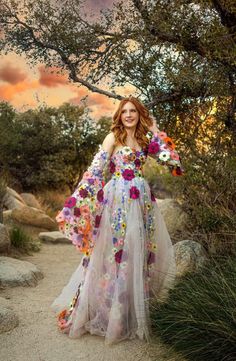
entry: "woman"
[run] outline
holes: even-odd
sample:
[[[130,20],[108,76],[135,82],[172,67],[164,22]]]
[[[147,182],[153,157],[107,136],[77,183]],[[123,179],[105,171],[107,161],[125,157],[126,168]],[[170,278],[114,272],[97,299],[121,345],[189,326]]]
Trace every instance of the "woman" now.
[[[52,309],[58,313],[58,324],[61,330],[73,338],[79,337],[86,332],[103,336],[107,344],[138,336],[139,338],[149,340],[149,300],[151,296],[163,297],[172,285],[175,277],[175,264],[173,248],[166,226],[150,188],[143,176],[143,167],[148,155],[152,157],[160,164],[166,165],[174,176],[181,175],[183,170],[174,144],[167,134],[159,131],[143,104],[134,97],[129,97],[121,101],[114,115],[110,133],[106,136],[98,152],[71,197],[66,200],[63,208],[56,217],[60,229],[84,255],[78,267],[72,275],[70,281],[51,305]],[[110,180],[105,184],[104,176],[107,166],[111,176]]]

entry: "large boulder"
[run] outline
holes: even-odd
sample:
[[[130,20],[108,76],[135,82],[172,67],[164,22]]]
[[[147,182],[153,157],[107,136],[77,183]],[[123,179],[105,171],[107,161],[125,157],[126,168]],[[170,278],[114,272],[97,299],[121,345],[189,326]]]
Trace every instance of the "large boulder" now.
[[[16,208],[18,208],[20,209],[25,206],[25,203],[23,198],[15,191],[9,187],[7,187],[7,190],[5,195],[3,198],[3,207],[9,210]]]
[[[19,325],[19,319],[17,315],[13,310],[11,306],[9,305],[9,301],[2,297],[0,297],[0,333],[1,333],[12,330],[14,328]]]
[[[185,229],[187,221],[187,215],[181,208],[175,200],[170,198],[165,198],[167,199],[156,199],[157,204],[164,218],[170,236],[173,236],[180,232],[181,232]]]
[[[198,270],[203,266],[204,266],[208,259],[206,252],[200,243],[190,240],[184,240],[176,243],[174,246],[175,257],[177,269],[176,272],[177,277],[180,277],[184,275],[188,272],[193,272]]]
[[[53,231],[51,232],[43,232],[39,233],[39,239],[45,242],[58,243],[70,243],[72,242],[61,233],[62,232],[57,231]]]
[[[21,193],[20,195],[24,201],[26,205],[34,208],[41,209],[41,206],[39,202],[36,198],[32,193]]]
[[[56,221],[55,221],[43,212],[43,211],[33,207],[32,207],[25,206],[20,209],[16,208],[12,210],[11,217],[14,220],[20,223],[38,227],[48,230],[57,230],[58,228]]]
[[[39,283],[37,281],[45,277],[39,268],[30,262],[17,259],[9,257],[0,256],[0,286],[6,288],[4,287],[27,286],[35,286]]]
[[[0,223],[0,252],[7,252],[11,249],[10,248],[11,243],[9,234],[8,230],[6,226]]]

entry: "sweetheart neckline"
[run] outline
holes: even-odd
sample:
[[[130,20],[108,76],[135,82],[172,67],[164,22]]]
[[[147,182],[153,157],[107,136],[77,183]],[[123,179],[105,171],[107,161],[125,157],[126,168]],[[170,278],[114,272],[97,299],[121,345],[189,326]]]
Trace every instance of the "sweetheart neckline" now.
[[[111,157],[115,156],[115,155],[125,148],[128,148],[132,150],[132,153],[136,153],[134,154],[144,152],[143,148],[139,149],[141,150],[135,150],[135,148],[133,148],[129,146],[124,146],[121,148],[117,150],[119,151],[117,151],[114,153],[113,153]],[[135,151],[133,151],[134,149]]]

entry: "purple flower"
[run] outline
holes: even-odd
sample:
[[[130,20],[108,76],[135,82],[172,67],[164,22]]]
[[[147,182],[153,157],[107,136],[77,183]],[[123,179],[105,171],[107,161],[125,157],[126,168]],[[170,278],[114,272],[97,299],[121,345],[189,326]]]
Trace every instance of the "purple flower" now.
[[[94,184],[94,179],[92,178],[88,178],[88,183],[90,184]]]
[[[125,180],[129,180],[129,181],[133,179],[135,177],[134,172],[133,170],[129,169],[125,169],[125,170],[122,174],[122,175]]]
[[[109,165],[110,173],[114,173],[115,171],[115,163],[111,160]]]
[[[150,143],[148,147],[148,152],[151,154],[156,154],[160,149],[160,147],[158,143],[153,141],[153,142]]]
[[[66,215],[66,217],[71,215],[71,209],[70,209],[66,207],[67,208],[63,208],[63,213],[65,217]]]
[[[149,265],[155,262],[155,253],[151,252],[149,252],[147,263]]]
[[[74,214],[77,218],[78,217],[81,215],[80,208],[76,207],[74,209]]]
[[[66,207],[71,208],[75,206],[76,202],[76,198],[74,197],[68,197],[65,201],[64,207]]]
[[[140,192],[138,188],[134,186],[133,185],[130,189],[130,198],[135,199],[139,198]]]
[[[88,193],[87,189],[80,189],[79,194],[82,198],[86,198],[88,194]]]
[[[102,203],[103,199],[104,194],[103,189],[100,189],[97,193],[97,199],[100,203],[101,201]]]

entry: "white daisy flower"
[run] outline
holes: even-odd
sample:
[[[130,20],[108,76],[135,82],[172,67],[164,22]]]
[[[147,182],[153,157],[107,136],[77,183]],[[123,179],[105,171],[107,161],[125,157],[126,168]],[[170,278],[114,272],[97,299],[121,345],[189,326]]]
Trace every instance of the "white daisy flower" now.
[[[170,153],[167,151],[162,151],[159,155],[159,159],[162,161],[167,161],[170,157]]]

